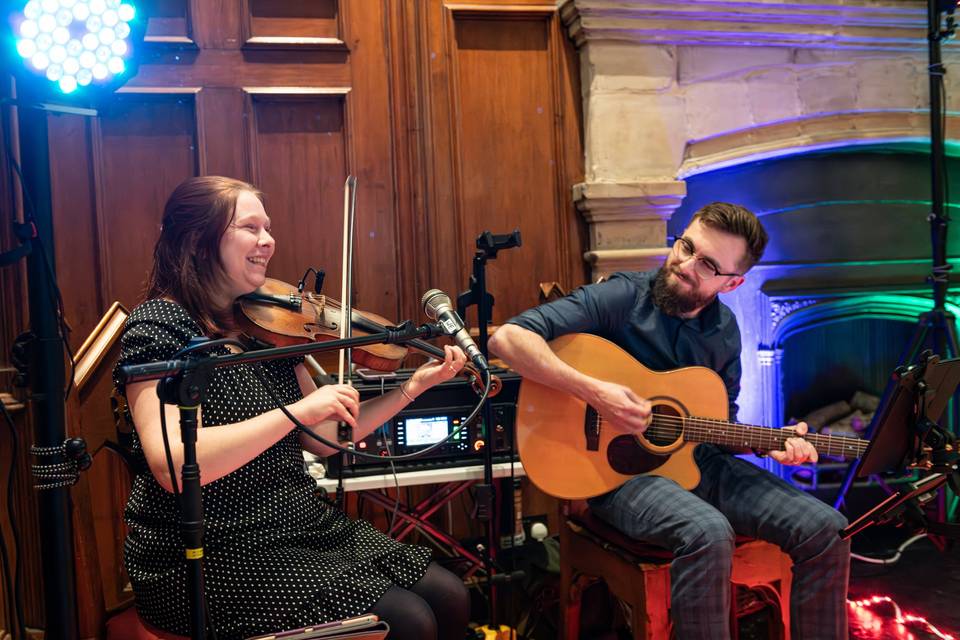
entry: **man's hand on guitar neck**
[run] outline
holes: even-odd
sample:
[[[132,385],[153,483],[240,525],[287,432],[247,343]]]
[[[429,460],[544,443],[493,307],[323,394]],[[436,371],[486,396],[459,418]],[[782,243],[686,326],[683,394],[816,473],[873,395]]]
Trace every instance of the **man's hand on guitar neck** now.
[[[651,416],[651,404],[645,399],[640,397],[631,388],[618,384],[594,379],[590,386],[590,403],[603,419],[624,430],[637,433],[643,433],[649,424]]]
[[[812,444],[801,437],[792,437],[785,440],[784,450],[773,451],[769,452],[769,456],[778,462],[785,465],[798,465],[810,462],[816,463],[818,459],[818,453]],[[802,436],[806,434],[808,430],[808,425],[804,422],[797,423],[799,424],[783,427],[783,429],[794,431],[798,436]]]

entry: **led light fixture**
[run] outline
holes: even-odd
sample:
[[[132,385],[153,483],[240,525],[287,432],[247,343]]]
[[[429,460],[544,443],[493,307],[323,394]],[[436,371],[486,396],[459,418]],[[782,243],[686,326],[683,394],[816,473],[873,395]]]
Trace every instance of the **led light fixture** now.
[[[22,81],[34,77],[39,83],[46,83],[46,89],[65,96],[112,91],[135,73],[137,53],[142,43],[145,21],[131,0],[29,0],[10,16],[16,52],[26,73],[18,74]]]

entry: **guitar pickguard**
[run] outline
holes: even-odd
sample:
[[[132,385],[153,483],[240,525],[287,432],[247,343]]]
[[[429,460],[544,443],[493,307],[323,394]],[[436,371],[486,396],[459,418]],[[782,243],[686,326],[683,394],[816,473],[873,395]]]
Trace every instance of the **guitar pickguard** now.
[[[620,474],[640,474],[649,472],[660,467],[668,461],[671,455],[656,454],[646,449],[636,437],[628,435],[612,438],[607,449],[607,459],[612,468]],[[682,439],[682,427],[679,421],[680,411],[671,404],[655,404],[652,409],[653,414],[661,416],[672,416],[678,418],[675,429],[663,424],[648,429],[644,436],[651,444],[660,447],[669,447]],[[653,402],[664,398],[652,398]],[[679,404],[675,400],[670,399],[673,404]]]
[[[607,449],[607,460],[612,469],[621,474],[633,475],[646,473],[660,467],[668,461],[671,456],[654,454],[643,448],[634,436],[622,435],[611,440]]]

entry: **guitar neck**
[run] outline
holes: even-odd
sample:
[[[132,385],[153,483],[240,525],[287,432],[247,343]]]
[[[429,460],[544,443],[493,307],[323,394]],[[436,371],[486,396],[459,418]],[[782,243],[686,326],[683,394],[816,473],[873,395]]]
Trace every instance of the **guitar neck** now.
[[[652,422],[654,427],[676,426],[678,421],[682,421],[683,435],[684,439],[689,442],[716,444],[739,448],[744,447],[761,451],[782,450],[787,439],[793,437],[800,437],[814,445],[820,455],[840,456],[851,459],[862,457],[870,441],[860,439],[819,434],[808,434],[798,436],[789,430],[742,424],[694,417],[682,418],[671,416],[655,415]]]

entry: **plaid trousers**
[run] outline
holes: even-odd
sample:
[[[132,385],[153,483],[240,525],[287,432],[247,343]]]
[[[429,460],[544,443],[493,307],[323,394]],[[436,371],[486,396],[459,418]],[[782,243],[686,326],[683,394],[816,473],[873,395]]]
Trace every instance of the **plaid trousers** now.
[[[686,491],[670,479],[652,476],[635,477],[619,489],[589,501],[594,513],[628,536],[673,550],[675,557],[671,565],[671,617],[678,640],[725,640],[729,638],[730,582],[735,535],[747,536],[774,543],[790,555],[794,563],[790,607],[792,640],[845,640],[848,636],[846,599],[849,569],[849,541],[840,540],[837,532],[848,524],[844,516],[831,507],[759,467],[710,445],[699,445],[694,454],[703,476],[695,491]]]

